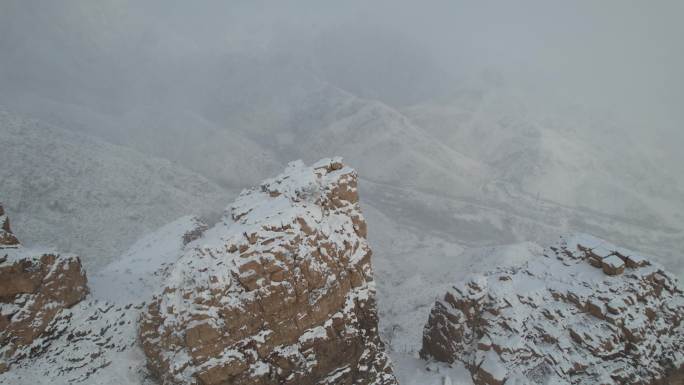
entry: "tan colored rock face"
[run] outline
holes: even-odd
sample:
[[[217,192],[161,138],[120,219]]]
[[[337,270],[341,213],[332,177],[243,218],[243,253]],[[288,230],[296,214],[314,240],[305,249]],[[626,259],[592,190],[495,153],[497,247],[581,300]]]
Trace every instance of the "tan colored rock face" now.
[[[82,300],[88,293],[86,277],[78,257],[65,257],[53,254],[44,254],[34,255],[29,251],[24,250],[9,229],[8,222],[0,207],[0,219],[4,218],[2,240],[13,239],[9,245],[0,246],[0,304],[2,308],[0,315],[0,366],[8,369],[10,363],[37,353],[38,347],[32,345],[39,338],[49,339],[48,330],[50,325],[63,309],[71,307]]]
[[[667,384],[680,382],[684,364],[684,297],[672,276],[644,258],[591,237],[581,236],[562,241],[557,247],[551,247],[543,258],[537,258],[518,268],[500,269],[457,285],[435,304],[424,330],[422,356],[446,362],[462,361],[470,369],[475,384],[567,384],[578,385],[601,384]]]
[[[185,383],[209,385],[230,384],[396,384],[391,368],[378,335],[371,265],[371,252],[366,239],[366,226],[358,204],[356,173],[336,160],[326,160],[309,167],[293,162],[282,175],[261,184],[260,188],[243,192],[225,219],[197,241],[200,246],[182,256],[168,275],[165,290],[149,305],[140,322],[140,337],[151,369],[164,384]]]

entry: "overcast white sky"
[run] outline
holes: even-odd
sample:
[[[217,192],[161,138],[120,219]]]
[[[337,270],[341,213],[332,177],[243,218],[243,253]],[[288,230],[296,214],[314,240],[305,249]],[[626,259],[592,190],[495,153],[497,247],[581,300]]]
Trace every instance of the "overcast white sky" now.
[[[684,2],[676,0],[642,1],[633,0],[573,1],[547,0],[499,1],[488,0],[372,1],[223,1],[211,0],[194,2],[109,0],[96,2],[85,1],[5,0],[0,7],[1,32],[0,47],[6,59],[0,58],[0,74],[9,67],[29,67],[36,64],[10,59],[17,50],[26,50],[49,66],[60,67],[60,62],[82,54],[79,50],[69,51],[72,42],[53,43],[60,38],[68,40],[71,35],[53,36],[55,24],[58,31],[76,30],[95,46],[105,44],[104,51],[142,57],[141,63],[160,50],[182,58],[202,53],[271,47],[286,44],[291,51],[301,49],[327,30],[349,31],[351,41],[371,52],[387,41],[359,31],[378,31],[404,48],[415,47],[419,55],[429,56],[426,72],[438,68],[457,78],[467,78],[484,69],[493,69],[503,74],[507,81],[539,88],[546,92],[584,102],[618,114],[645,132],[657,131],[659,135],[680,135],[684,114],[684,22]],[[13,70],[3,81],[21,81]],[[42,71],[43,81],[50,82],[51,71]]]

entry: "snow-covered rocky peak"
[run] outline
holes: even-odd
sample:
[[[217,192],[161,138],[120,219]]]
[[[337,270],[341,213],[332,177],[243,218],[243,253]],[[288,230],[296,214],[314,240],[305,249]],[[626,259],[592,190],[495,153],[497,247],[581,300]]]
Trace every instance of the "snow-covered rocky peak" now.
[[[325,159],[309,167],[300,162],[291,162],[282,174],[242,193],[220,222],[197,239],[168,271],[163,290],[147,307],[140,324],[140,337],[150,370],[164,383],[200,384],[337,384],[344,383],[385,385],[397,383],[378,335],[369,245],[366,240],[366,226],[358,202],[356,172],[337,159]]]
[[[0,205],[0,373],[4,373],[13,365],[21,361],[33,358],[44,350],[51,337],[54,324],[58,322],[63,310],[71,307],[81,301],[87,294],[86,277],[79,258],[74,256],[62,256],[58,254],[23,248],[9,227],[9,221]]]
[[[684,297],[673,276],[643,256],[589,236],[576,236],[563,239],[558,245],[548,248],[543,257],[534,258],[520,267],[498,269],[487,274],[474,276],[456,285],[434,306],[424,330],[422,355],[446,362],[462,361],[471,372],[476,384],[615,384],[653,384],[684,373]]]

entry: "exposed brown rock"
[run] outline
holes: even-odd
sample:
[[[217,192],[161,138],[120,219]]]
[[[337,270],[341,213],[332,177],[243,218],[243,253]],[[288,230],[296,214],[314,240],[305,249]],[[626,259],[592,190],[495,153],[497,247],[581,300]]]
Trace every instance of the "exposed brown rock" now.
[[[608,275],[619,275],[624,273],[625,267],[625,263],[622,259],[614,255],[608,256],[610,257],[604,258],[601,262],[601,266],[604,273]]]
[[[139,239],[129,250],[106,267],[88,278],[93,293],[69,309],[63,309],[55,315],[45,331],[29,345],[21,348],[22,352],[29,352],[30,358],[13,361],[10,372],[0,374],[0,384],[42,384],[50,382],[56,384],[148,384],[144,354],[138,342],[138,322],[145,302],[150,300],[164,273],[188,247],[186,243],[189,237],[197,237],[207,226],[196,218],[182,217]]]
[[[580,385],[599,384],[681,384],[684,360],[684,296],[675,279],[658,266],[633,253],[588,236],[581,236],[562,241],[558,246],[549,248],[546,255],[517,268],[500,269],[484,275],[473,276],[469,281],[458,284],[434,305],[424,332],[422,356],[450,363],[461,360],[471,372],[475,385],[498,385],[503,383]]]
[[[358,202],[356,173],[338,160],[326,160],[307,168],[300,162],[291,163],[284,173],[263,183],[260,188],[243,192],[221,223],[210,229],[197,242],[202,245],[187,252],[169,273],[165,288],[148,307],[140,322],[140,338],[148,360],[148,366],[163,384],[191,384],[214,385],[225,384],[264,385],[364,384],[393,385],[396,381],[378,334],[371,265],[371,251],[365,238],[366,227]]]
[[[48,339],[52,337],[47,332],[50,325],[63,309],[71,307],[83,299],[88,293],[86,276],[78,257],[69,257],[48,253],[34,253],[23,249],[9,229],[8,220],[0,207],[0,218],[3,222],[1,237],[5,241],[0,246],[0,303],[2,307],[0,314],[0,367],[7,370],[12,363],[20,359],[37,354],[36,346],[32,346],[33,342],[40,338]]]

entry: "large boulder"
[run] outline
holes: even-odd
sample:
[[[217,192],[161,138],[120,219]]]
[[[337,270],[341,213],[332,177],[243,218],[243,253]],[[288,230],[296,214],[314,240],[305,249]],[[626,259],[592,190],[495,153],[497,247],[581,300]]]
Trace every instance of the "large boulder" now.
[[[81,301],[88,294],[87,279],[79,258],[74,256],[64,256],[54,253],[25,250],[11,231],[7,217],[0,205],[0,363],[0,372],[6,371],[11,364],[23,358],[31,357],[39,353],[42,347],[41,341],[49,341],[51,337],[51,328],[59,317],[63,310],[71,307]]]
[[[370,260],[371,251],[366,240],[366,226],[358,201],[356,172],[336,159],[327,159],[308,167],[300,162],[290,163],[284,173],[242,193],[221,222],[202,235],[168,272],[163,291],[149,304],[140,321],[140,339],[151,370],[163,384],[255,384],[307,385],[320,384],[396,384],[389,361],[378,335],[374,285]]]
[[[562,240],[557,246],[549,248],[544,255],[516,268],[502,268],[483,275],[476,275],[456,285],[433,307],[424,331],[422,356],[450,363],[461,360],[470,371],[476,384],[498,385],[503,384],[681,384],[684,367],[684,296],[676,284],[676,279],[655,263],[632,252],[589,236],[578,236]]]

